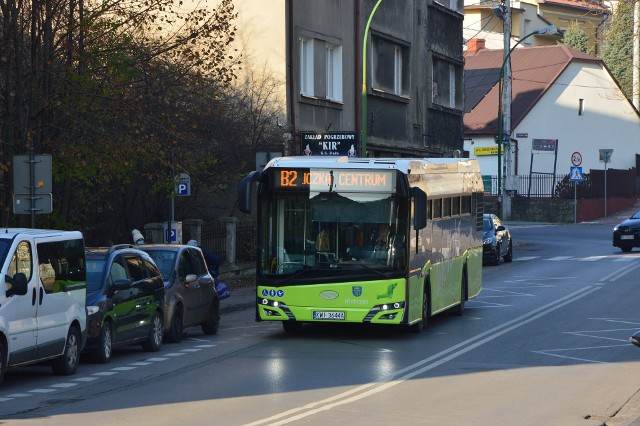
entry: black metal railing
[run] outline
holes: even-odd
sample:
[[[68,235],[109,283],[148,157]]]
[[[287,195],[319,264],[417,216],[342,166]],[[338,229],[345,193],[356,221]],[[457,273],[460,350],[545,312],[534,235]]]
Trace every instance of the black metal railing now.
[[[545,197],[552,198],[556,196],[556,190],[557,184],[565,178],[567,174],[556,175],[550,174],[536,174],[529,176],[515,176],[516,189],[514,195],[525,197]],[[486,195],[498,196],[498,176],[485,176],[483,178]]]

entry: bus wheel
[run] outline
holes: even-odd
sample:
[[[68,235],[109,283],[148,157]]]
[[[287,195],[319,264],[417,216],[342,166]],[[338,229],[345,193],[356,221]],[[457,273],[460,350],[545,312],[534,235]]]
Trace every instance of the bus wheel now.
[[[418,322],[410,326],[410,330],[415,333],[420,333],[424,328],[427,324],[429,315],[429,307],[428,294],[426,288],[423,293],[422,312],[422,319]]]
[[[302,323],[297,321],[289,320],[287,321],[283,321],[282,323],[284,331],[289,333],[301,331],[302,327]]]
[[[461,285],[461,299],[460,304],[452,308],[450,312],[454,315],[459,316],[463,315],[464,310],[465,306],[465,301],[467,297],[468,285],[467,272],[466,267],[462,270]]]

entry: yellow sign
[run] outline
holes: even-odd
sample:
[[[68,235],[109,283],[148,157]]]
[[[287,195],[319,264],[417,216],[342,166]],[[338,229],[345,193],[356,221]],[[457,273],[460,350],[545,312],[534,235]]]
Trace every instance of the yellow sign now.
[[[498,146],[496,145],[497,146],[482,147],[478,147],[474,148],[474,155],[477,156],[497,155],[498,153]],[[502,152],[504,152],[504,148],[502,148]]]

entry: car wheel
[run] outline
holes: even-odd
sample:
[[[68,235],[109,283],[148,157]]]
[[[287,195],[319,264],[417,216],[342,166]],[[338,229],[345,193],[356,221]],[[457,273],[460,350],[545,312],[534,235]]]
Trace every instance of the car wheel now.
[[[175,305],[171,326],[169,330],[168,337],[168,341],[175,343],[181,342],[184,330],[183,325],[183,311],[181,305]]]
[[[163,332],[163,324],[161,315],[157,312],[155,312],[151,322],[151,330],[149,331],[149,335],[147,339],[143,344],[143,348],[147,351],[152,352],[156,352],[160,350],[162,344]]]
[[[510,240],[508,245],[508,249],[507,252],[504,257],[504,261],[505,263],[509,263],[513,261],[512,241]]]
[[[68,333],[63,354],[52,362],[52,368],[55,373],[61,375],[71,375],[75,373],[79,365],[80,351],[80,334],[75,326],[71,326]]]
[[[495,258],[493,261],[493,265],[497,266],[498,265],[500,264],[501,254],[501,247],[499,243],[496,246],[495,254]]]
[[[99,342],[98,349],[95,355],[97,362],[102,363],[108,363],[111,361],[112,353],[112,346],[113,342],[112,327],[110,321],[104,321],[99,338]]]
[[[301,331],[303,326],[303,323],[298,321],[289,320],[287,321],[282,321],[283,328],[285,332],[289,333],[293,333]]]
[[[429,311],[429,307],[428,294],[426,286],[425,287],[423,295],[422,310],[422,319],[418,322],[410,326],[410,330],[415,333],[420,333],[428,323]]]
[[[211,308],[210,306],[209,316],[206,322],[202,324],[202,329],[204,334],[208,335],[212,335],[217,333],[219,327],[220,319],[219,302],[216,298],[212,303]]]
[[[4,345],[1,340],[0,343],[0,383],[2,383],[4,375],[6,369],[5,362],[6,357],[5,356],[5,352]]]
[[[620,246],[620,249],[624,252],[631,252],[633,247],[634,246],[630,246],[624,245],[625,246]]]

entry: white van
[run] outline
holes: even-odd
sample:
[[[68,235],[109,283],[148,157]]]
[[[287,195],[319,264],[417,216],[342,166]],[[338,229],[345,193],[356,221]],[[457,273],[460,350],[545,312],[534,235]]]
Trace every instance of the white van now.
[[[4,283],[4,289],[0,286],[0,382],[7,368],[25,365],[51,359],[54,372],[66,375],[74,374],[79,364],[80,353],[86,341],[86,267],[83,235],[76,231],[65,231],[0,228],[0,273]]]

